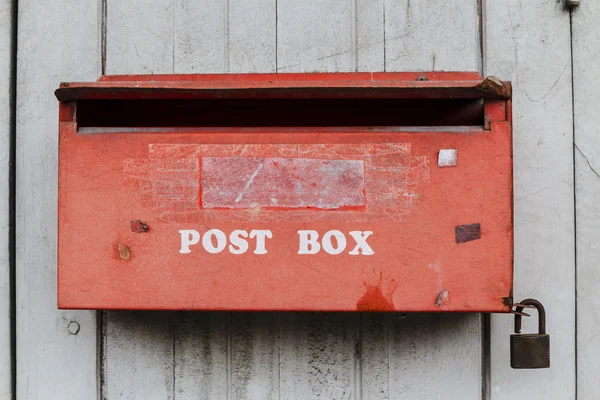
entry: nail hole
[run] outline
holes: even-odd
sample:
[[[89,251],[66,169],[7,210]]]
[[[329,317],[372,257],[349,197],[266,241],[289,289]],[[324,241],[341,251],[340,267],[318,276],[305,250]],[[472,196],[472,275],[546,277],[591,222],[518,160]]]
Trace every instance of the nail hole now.
[[[67,327],[68,331],[70,335],[76,335],[79,333],[80,329],[80,325],[78,322],[74,321],[70,321]]]

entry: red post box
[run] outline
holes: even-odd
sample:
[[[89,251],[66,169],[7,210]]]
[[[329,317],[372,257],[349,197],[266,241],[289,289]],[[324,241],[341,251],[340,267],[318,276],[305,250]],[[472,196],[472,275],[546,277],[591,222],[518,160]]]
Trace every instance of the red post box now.
[[[509,312],[511,307],[513,247],[512,210],[512,156],[510,84],[473,73],[435,73],[388,73],[135,76],[107,76],[94,83],[64,83],[55,93],[60,102],[58,303],[60,308],[93,309],[402,311],[448,311]]]

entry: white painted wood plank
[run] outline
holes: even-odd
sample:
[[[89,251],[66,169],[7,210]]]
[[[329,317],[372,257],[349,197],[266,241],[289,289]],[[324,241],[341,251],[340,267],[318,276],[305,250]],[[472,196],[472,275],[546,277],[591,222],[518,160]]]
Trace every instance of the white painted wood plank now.
[[[10,296],[9,258],[9,160],[10,138],[10,93],[8,89],[11,84],[11,66],[12,12],[12,2],[8,0],[0,0],[0,87],[4,89],[0,90],[0,400],[9,400],[11,396],[11,351]]]
[[[548,332],[551,338],[551,368],[546,370],[511,370],[509,359],[509,336],[513,329],[513,321],[509,315],[491,316],[491,395],[494,400],[522,398],[531,399],[575,399],[575,308],[573,134],[570,31],[569,14],[563,10],[562,2],[550,2],[542,0],[485,1],[485,30],[484,53],[485,73],[513,81],[514,169],[515,280],[514,290],[515,302],[528,297],[538,298],[546,307],[548,318]],[[534,329],[534,320],[526,322],[524,328]]]
[[[479,21],[477,1],[451,0],[414,1],[408,0],[385,0],[385,58],[387,71],[481,71],[481,61],[479,33]]]
[[[476,399],[481,398],[481,347],[482,333],[481,324],[473,320],[482,316],[467,314],[399,314],[364,314],[362,326],[362,394],[364,399],[374,400],[395,399],[440,399],[447,398]]]
[[[228,313],[220,312],[205,312],[199,313],[187,312],[182,315],[180,322],[175,330],[174,366],[175,376],[174,396],[178,400],[216,400],[228,398],[228,364],[229,360],[228,351],[229,342],[228,335]],[[168,338],[165,339],[168,344]]]
[[[356,63],[356,71],[363,71],[367,72],[376,71],[384,71],[385,67],[384,49],[384,0],[356,0],[356,50],[357,54]]]
[[[481,397],[482,373],[482,324],[480,314],[455,314],[441,315],[429,314],[383,315],[365,315],[362,322],[362,394],[364,399],[376,400],[399,399],[425,399],[450,398],[473,399]],[[481,62],[479,42],[479,21],[476,2],[453,1],[425,2],[385,0],[385,61],[386,71],[442,70],[479,70]]]
[[[367,400],[388,400],[394,398],[394,394],[390,394],[390,355],[389,351],[390,337],[390,330],[393,325],[394,320],[400,318],[406,318],[406,314],[368,313],[362,313],[360,316],[360,336],[358,344],[358,350],[361,360],[360,367],[360,382],[362,399]]]
[[[107,400],[118,399],[170,400],[174,398],[174,336],[173,329],[174,319],[179,315],[175,313],[153,312],[129,312],[107,312],[108,322],[105,326],[104,339],[105,354],[104,367],[104,383],[103,394]]]
[[[404,318],[396,317],[387,321],[389,342],[388,349],[390,362],[389,369],[389,398],[401,400],[428,399],[481,399],[481,326],[473,321],[473,315],[465,314],[409,314]]]
[[[275,72],[276,66],[276,0],[229,0],[229,43],[228,72],[236,73]]]
[[[97,396],[96,313],[88,311],[58,311],[56,293],[57,137],[58,105],[53,93],[61,81],[95,80],[100,75],[100,51],[99,46],[100,8],[95,1],[91,6],[88,2],[50,0],[42,2],[29,0],[20,0],[19,5],[18,27],[17,108],[16,218],[17,352],[17,399],[91,399]]]
[[[356,37],[355,32],[356,10],[352,1],[310,0],[312,1],[277,0],[277,72],[339,72],[356,70]]]
[[[279,325],[282,317],[281,313],[232,313],[230,327],[230,365],[231,399],[277,400],[283,398],[280,389],[280,379]]]
[[[335,399],[342,400],[353,399],[357,397],[355,386],[355,361],[356,337],[358,314],[300,313],[282,314],[279,332],[280,360],[280,396],[281,400],[304,399]]]
[[[229,46],[228,23],[229,13],[227,0],[182,0],[175,3],[174,47],[174,72],[179,73],[223,73],[229,71],[228,50]]]
[[[163,74],[174,73],[174,28],[175,8],[172,0],[140,0],[134,1],[119,0],[107,2],[106,33],[106,74]],[[188,26],[192,21],[187,21]],[[195,25],[198,21],[193,21]]]
[[[600,238],[599,234],[600,218],[600,140],[598,133],[600,122],[600,99],[598,95],[600,84],[597,78],[600,71],[600,27],[598,23],[600,16],[600,3],[591,1],[582,2],[572,16],[574,88],[575,156],[577,279],[577,398],[581,400],[592,400],[598,398],[598,383],[600,379],[600,347],[597,340],[600,335],[600,269],[598,263],[600,259]]]
[[[236,73],[275,72],[276,23],[275,2],[271,0],[206,0],[198,1],[184,0],[175,3],[174,53],[175,73]]]

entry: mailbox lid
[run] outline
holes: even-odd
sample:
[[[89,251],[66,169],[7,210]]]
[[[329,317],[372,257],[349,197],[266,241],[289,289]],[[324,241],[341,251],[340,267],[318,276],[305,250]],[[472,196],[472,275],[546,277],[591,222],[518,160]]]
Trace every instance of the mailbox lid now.
[[[138,91],[142,81],[107,78],[92,85],[92,92],[73,92],[61,104],[59,182],[59,307],[94,309],[179,309],[385,311],[509,311],[512,282],[512,146],[509,102],[505,99],[486,99],[485,126],[419,129],[349,127],[222,129],[141,129],[126,133],[108,128],[99,133],[84,133],[77,128],[76,101],[106,96],[170,96],[174,93],[154,89],[179,85],[159,76]],[[232,83],[221,76],[187,76],[197,87],[183,96]],[[484,81],[470,78],[443,89],[460,96],[472,95]],[[434,81],[395,80],[397,74],[381,74],[381,79],[402,88]],[[295,78],[276,75],[278,82],[307,82],[316,76],[294,74]],[[343,82],[364,82],[365,74],[334,74]],[[111,92],[113,82],[128,88],[128,92]],[[263,79],[261,85],[268,89],[273,79]],[[317,82],[330,82],[319,74]],[[81,83],[64,88],[84,87]],[[253,74],[246,79],[257,82]]]
[[[511,95],[511,87],[509,82],[503,82],[493,77],[483,80],[477,72],[453,72],[405,73],[325,73],[301,74],[210,74],[103,76],[96,82],[80,82],[62,83],[55,93],[58,100],[63,102],[86,99],[106,99],[115,98],[126,99],[143,98],[147,99],[170,98],[188,99],[193,98],[313,98],[318,97],[335,98],[459,98],[508,99]]]

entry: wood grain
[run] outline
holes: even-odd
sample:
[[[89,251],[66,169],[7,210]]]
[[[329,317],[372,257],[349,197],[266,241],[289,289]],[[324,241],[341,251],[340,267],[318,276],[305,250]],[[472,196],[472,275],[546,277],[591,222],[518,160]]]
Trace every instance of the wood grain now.
[[[600,27],[597,22],[600,17],[600,2],[583,2],[572,14],[572,34],[574,79],[575,165],[575,174],[577,273],[577,398],[581,400],[591,400],[598,397],[598,387],[597,383],[600,379],[600,348],[597,343],[600,332],[600,271],[598,265],[600,258],[599,224],[600,220],[600,139],[598,135],[600,99],[597,95],[600,85],[597,80],[598,66],[600,59],[600,45],[597,39],[600,35]]]
[[[277,0],[277,72],[350,72],[356,70],[357,48],[355,30],[356,10],[352,1],[313,0],[309,1]]]
[[[57,149],[57,102],[52,94],[61,81],[95,80],[100,75],[100,7],[85,2],[52,0],[41,2],[26,0],[19,2],[18,31],[18,75],[16,181],[16,226],[17,360],[17,399],[91,399],[97,397],[96,313],[88,311],[57,311],[56,275]]]
[[[509,336],[514,328],[512,318],[505,316],[492,316],[491,343],[491,396],[493,400],[518,398],[535,399],[575,399],[575,316],[574,213],[573,160],[573,130],[569,15],[559,2],[508,0],[503,2],[485,1],[485,33],[484,50],[485,74],[498,76],[513,82],[514,161],[515,301],[531,297],[538,299],[545,305],[548,317],[548,330],[551,340],[551,368],[547,370],[511,370],[509,360]],[[524,330],[534,330],[536,318],[524,323]]]
[[[385,62],[387,71],[399,71],[403,70],[418,71],[481,71],[481,60],[477,1],[443,0],[417,1],[405,0],[385,0]]]
[[[104,384],[103,393],[106,399],[136,399],[161,400],[174,398],[174,323],[179,314],[173,313],[149,312],[109,312],[107,316],[104,332],[104,341],[105,355],[103,373],[103,380]]]
[[[282,316],[279,341],[281,351],[280,366],[280,393],[281,399],[338,399],[343,400],[352,399],[359,395],[355,390],[355,366],[356,321],[358,314],[289,313]]]
[[[385,71],[385,39],[384,34],[385,30],[384,21],[384,0],[356,0],[355,30],[356,50],[355,70],[363,72]]]
[[[175,330],[174,364],[175,378],[174,393],[177,399],[201,400],[224,399],[228,398],[229,384],[228,374],[229,368],[229,361],[228,350],[230,343],[228,332],[229,314],[220,312],[208,313],[201,313],[188,312],[181,314]],[[168,338],[164,339],[168,342]]]
[[[115,1],[107,2],[106,29],[106,74],[165,74],[174,72],[174,21],[176,10],[173,0],[142,0],[134,2],[126,1]],[[180,21],[186,26],[190,27],[197,25],[191,21]]]
[[[0,87],[4,89],[0,90],[0,400],[10,400],[12,391],[11,384],[11,352],[10,287],[9,264],[9,167],[10,139],[11,131],[10,127],[11,107],[10,102],[11,70],[11,61],[12,53],[11,44],[13,23],[12,18],[12,2],[8,0],[0,0]]]

